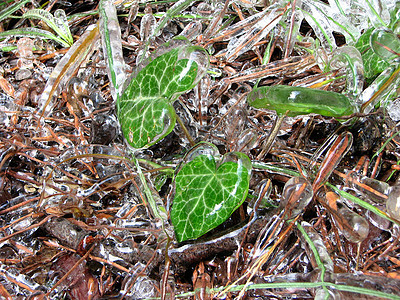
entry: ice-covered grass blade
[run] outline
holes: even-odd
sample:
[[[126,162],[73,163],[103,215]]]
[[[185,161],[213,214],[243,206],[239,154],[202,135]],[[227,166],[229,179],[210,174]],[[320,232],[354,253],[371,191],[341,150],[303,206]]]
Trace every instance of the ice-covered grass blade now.
[[[225,55],[227,61],[232,62],[240,55],[251,49],[254,45],[271,32],[281,20],[283,16],[286,9],[284,10],[277,8],[266,12],[262,12],[262,16],[250,29],[243,31],[239,31],[242,33],[236,37],[233,37],[228,44],[227,48],[227,52]]]
[[[316,246],[301,224],[297,221],[296,220],[296,225],[299,230],[308,244],[313,254],[315,260],[317,264],[320,271],[320,275],[319,277],[321,282],[324,282],[325,272],[326,274],[326,269],[319,254],[318,250]],[[327,289],[324,285],[322,288],[326,290]]]
[[[339,189],[335,186],[329,183],[325,183],[327,186],[331,188],[341,196],[359,205],[364,208],[381,217],[385,219],[395,223],[398,225],[400,225],[399,221],[397,221],[389,217],[387,214],[376,207],[352,195],[346,192]]]
[[[27,3],[31,1],[29,0],[24,0],[22,1],[18,1],[2,10],[0,13],[0,22],[7,18],[12,14],[22,7]]]
[[[117,16],[116,8],[112,1],[108,0],[102,0],[99,5],[100,23],[100,32],[104,54],[106,58],[108,76],[110,80],[112,88],[111,88],[113,97],[115,101],[120,97],[123,85],[126,79],[126,66],[123,58],[122,47],[121,32]]]
[[[163,222],[167,220],[167,216],[165,208],[163,207],[158,206],[148,185],[146,179],[144,175],[137,159],[133,158],[138,174],[140,180],[143,187],[146,198],[150,207],[150,209],[154,217],[157,218],[161,219]]]
[[[266,283],[252,284],[246,287],[245,285],[236,285],[229,289],[229,292],[236,292],[240,291],[244,288],[249,291],[249,290],[286,289],[294,289],[298,288],[309,289],[322,288],[324,287],[334,289],[341,291],[370,296],[373,297],[379,297],[385,299],[400,300],[400,296],[393,294],[361,287],[357,286],[348,285],[331,283],[332,282],[323,282],[319,281],[313,282],[290,282],[289,277],[287,282],[278,282]],[[211,293],[215,293],[224,289],[224,287],[210,290]],[[187,297],[189,293],[178,296]],[[354,274],[354,276],[358,276],[358,274]],[[284,279],[281,276],[281,281]]]
[[[360,111],[365,113],[369,113],[372,110],[378,105],[381,106],[387,104],[388,101],[394,99],[398,94],[397,88],[400,82],[400,65],[392,64],[387,68],[371,83],[369,87],[365,89],[359,97],[358,103],[362,103]]]
[[[86,58],[88,54],[92,51],[99,36],[99,31],[98,26],[89,29],[75,42],[59,62],[52,72],[38,103],[39,111],[40,116],[48,116],[52,111],[55,104],[53,100],[55,93],[63,88]]]
[[[382,27],[380,26],[386,27],[387,24],[385,22],[382,18],[382,14],[386,8],[385,2],[380,2],[379,4],[381,5],[377,6],[376,7],[377,2],[375,1],[365,0],[365,1],[367,5],[367,10],[366,10],[370,20],[372,23],[374,27]],[[380,9],[382,13],[380,13],[375,9]]]
[[[49,12],[43,9],[32,9],[23,14],[23,18],[38,19],[43,21],[63,40],[64,40],[68,47],[73,44],[73,38],[67,23],[66,24],[65,12],[61,10],[57,10],[54,16]]]
[[[333,35],[333,31],[342,33],[345,37],[347,42],[354,42],[358,39],[360,32],[351,23],[347,17],[343,16],[340,11],[341,7],[337,5],[328,5],[320,1],[310,0],[302,1],[301,9],[305,16],[306,21],[308,22],[313,29],[316,35],[326,49],[333,50],[336,46],[335,40]]]
[[[69,47],[70,45],[63,39],[55,35],[48,31],[36,28],[26,27],[28,28],[25,28],[13,29],[2,32],[0,32],[0,40],[1,38],[24,37],[36,38],[47,39],[52,40],[58,43],[62,46],[65,47]]]
[[[344,67],[346,70],[346,89],[345,94],[351,98],[354,99],[359,96],[363,89],[364,85],[364,69],[362,57],[361,53],[359,53],[358,49],[352,46],[343,46],[336,49],[332,54],[332,58],[330,62],[330,66],[334,69],[339,69]]]

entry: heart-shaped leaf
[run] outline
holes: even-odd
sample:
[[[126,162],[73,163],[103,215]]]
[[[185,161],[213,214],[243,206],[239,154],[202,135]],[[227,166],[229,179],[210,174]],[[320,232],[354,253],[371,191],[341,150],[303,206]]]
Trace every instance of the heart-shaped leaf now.
[[[129,144],[135,148],[143,148],[154,144],[171,132],[175,124],[175,112],[171,104],[179,95],[191,89],[195,86],[205,73],[208,65],[208,57],[204,49],[199,47],[180,43],[179,47],[173,49],[153,59],[150,59],[148,64],[135,74],[117,103],[117,114],[123,133]]]
[[[246,197],[248,192],[251,167],[251,163],[249,159],[245,154],[237,152],[232,152],[225,155],[218,165],[212,155],[198,155],[182,167],[176,176],[175,181],[175,195],[173,205],[170,213],[171,219],[175,229],[176,237],[179,242],[190,239],[195,239],[221,224],[242,204]]]

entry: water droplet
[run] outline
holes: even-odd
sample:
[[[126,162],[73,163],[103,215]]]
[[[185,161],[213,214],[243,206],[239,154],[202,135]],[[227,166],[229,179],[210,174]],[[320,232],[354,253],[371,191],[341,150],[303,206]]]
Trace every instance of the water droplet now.
[[[387,107],[387,111],[391,119],[396,122],[400,121],[400,98],[398,98],[390,102],[389,103]]]
[[[182,30],[181,35],[185,37],[190,41],[191,41],[195,39],[201,34],[202,30],[202,22],[200,21],[195,21],[197,22],[192,22],[185,26],[186,27]]]
[[[400,221],[400,186],[396,185],[391,188],[388,198],[386,202],[386,209],[388,214],[393,218]]]
[[[18,57],[28,59],[30,60],[34,58],[33,52],[34,42],[32,39],[26,37],[24,38],[19,39],[17,43]]]
[[[97,144],[107,145],[113,141],[116,138],[117,134],[118,122],[115,116],[108,113],[100,113],[96,114],[91,127],[90,143]]]
[[[390,30],[386,28],[376,28],[372,33],[370,37],[370,44],[375,53],[387,61],[391,61],[400,57],[395,53],[400,53],[400,39]]]
[[[337,300],[344,299],[344,297],[341,293],[340,291],[330,289],[318,288],[316,291],[314,298],[314,300],[322,300],[326,299],[333,300]]]
[[[16,75],[17,78],[17,74],[19,79],[16,80],[22,80],[27,78],[31,76],[32,72],[23,69],[32,69],[33,67],[33,61],[34,57],[33,52],[34,42],[32,39],[28,38],[22,38],[17,42],[18,56],[19,58],[17,62],[17,66],[20,70],[20,75],[18,71]]]
[[[258,135],[256,131],[252,128],[248,128],[240,133],[239,137],[231,144],[233,144],[232,149],[233,151],[237,151],[245,153],[249,152],[251,149],[255,148],[258,143]]]
[[[341,205],[341,206],[338,210],[338,216],[340,217],[335,219],[340,224],[342,228],[341,230],[344,236],[347,240],[351,242],[356,243],[363,241],[368,235],[369,231],[369,225],[367,221],[363,217],[347,208],[345,205]]]
[[[347,240],[354,243],[358,243],[364,240],[368,236],[369,230],[369,224],[366,219],[351,210],[342,202],[346,201],[334,192],[325,187],[321,187],[317,193],[317,197],[318,201],[324,205],[328,209],[332,216],[337,226]]]
[[[358,186],[359,185],[354,185],[356,189],[360,192],[367,198],[377,203],[385,203],[390,191],[390,185],[385,182],[374,179],[368,177],[364,177],[359,181],[363,184],[367,186],[366,187]]]
[[[214,145],[210,143],[204,142],[198,144],[194,147],[186,154],[185,158],[185,162],[188,162],[194,160],[197,156],[201,155],[205,155],[211,158],[214,157],[219,156],[219,152],[218,148]]]
[[[285,209],[285,218],[293,218],[302,213],[305,207],[309,204],[312,199],[313,195],[313,191],[312,187],[310,183],[306,178],[302,177],[293,177],[287,181],[284,187],[282,194],[282,198],[279,207],[281,209]]]
[[[247,121],[247,111],[240,107],[236,107],[238,108],[233,108],[227,116],[226,119],[227,122],[230,122],[229,126],[225,127],[227,128],[226,137],[227,139],[232,141],[233,140],[240,135],[243,131]]]
[[[145,15],[142,17],[140,25],[140,33],[141,41],[147,41],[149,37],[153,35],[156,25],[156,20],[153,14],[152,13],[151,8],[152,7],[148,6],[145,9]]]
[[[197,6],[196,10],[197,14],[198,14],[203,17],[210,17],[213,12],[214,11],[212,6],[208,3],[206,2],[202,2]]]
[[[159,282],[152,279],[147,276],[140,276],[134,275],[136,276],[130,276],[125,279],[121,288],[121,294],[124,298],[135,299],[145,299],[159,296],[157,291],[159,287]],[[142,268],[144,270],[144,264]]]

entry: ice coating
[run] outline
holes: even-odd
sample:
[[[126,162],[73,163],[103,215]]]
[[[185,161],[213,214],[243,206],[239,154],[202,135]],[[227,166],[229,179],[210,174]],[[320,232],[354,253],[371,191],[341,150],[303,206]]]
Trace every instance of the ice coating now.
[[[400,49],[400,39],[390,30],[386,28],[376,28],[372,33],[370,37],[370,44],[375,53],[385,60],[389,62],[399,57]]]
[[[388,214],[393,218],[400,221],[400,186],[397,185],[392,187],[388,196],[388,198],[386,202],[386,209]]]
[[[313,113],[329,116],[338,117],[352,114],[355,110],[352,101],[344,95],[337,93],[308,88],[276,85],[274,86],[265,86],[253,89],[253,91],[249,93],[247,100],[250,105],[256,108],[263,108],[276,111],[278,115],[284,115],[288,111],[287,115],[292,116],[303,115]]]
[[[285,210],[285,217],[289,219],[290,218],[294,218],[298,215],[302,213],[304,209],[311,201],[313,196],[313,192],[311,184],[306,178],[302,177],[293,177],[287,181],[284,187],[282,194],[282,199],[279,206],[280,208]]]
[[[330,66],[335,69],[338,69],[342,67],[346,67],[346,79],[347,85],[346,90],[346,94],[351,97],[355,98],[362,92],[364,84],[364,67],[362,58],[360,53],[355,47],[349,46],[344,46],[339,48],[338,48],[333,52],[333,56],[330,62]]]
[[[369,231],[369,224],[365,218],[356,213],[352,211],[344,205],[340,205],[335,219],[339,226],[345,238],[349,241],[354,243],[358,243],[363,241],[368,235]]]
[[[112,1],[105,0],[100,2],[100,10],[101,14],[100,23],[100,33],[102,42],[103,52],[108,68],[107,67],[108,76],[112,85],[111,91],[114,99],[116,100],[118,94],[119,96],[122,92],[123,85],[126,79],[126,75],[127,67],[124,61],[122,50],[122,45],[121,32],[117,16],[117,11]]]
[[[44,90],[38,102],[39,114],[42,116],[46,116],[50,115],[53,109],[56,104],[54,100],[55,94],[61,90],[73,76],[76,70],[93,49],[99,36],[99,31],[98,27],[90,26],[82,36],[72,45],[68,51],[59,62],[54,69],[46,83]]]
[[[273,9],[271,10],[266,10],[260,13],[259,14],[259,19],[256,23],[251,26],[250,30],[246,31],[247,30],[240,31],[234,36],[232,36],[228,44],[227,49],[225,56],[229,62],[233,61],[240,55],[249,50],[259,41],[269,33],[278,23],[281,19],[283,14],[281,10],[277,9]],[[238,26],[237,24],[234,25]]]

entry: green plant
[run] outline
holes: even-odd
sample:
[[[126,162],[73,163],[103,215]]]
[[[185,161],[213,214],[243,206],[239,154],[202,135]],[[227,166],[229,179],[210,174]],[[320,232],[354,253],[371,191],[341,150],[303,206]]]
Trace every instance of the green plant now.
[[[256,108],[264,108],[276,111],[280,116],[285,114],[288,110],[287,116],[293,116],[302,115],[311,113],[320,114],[326,116],[339,117],[349,115],[355,112],[355,109],[349,98],[342,94],[326,91],[307,88],[278,85],[276,86],[265,86],[253,89],[247,98],[249,105],[250,105]]]
[[[28,0],[24,0],[22,1],[18,1],[13,4],[8,6],[0,12],[0,21],[2,21],[9,17],[9,16],[22,7],[27,3],[30,1]]]
[[[171,132],[175,125],[176,116],[172,103],[180,94],[194,87],[204,74],[206,69],[202,65],[207,55],[202,48],[191,46],[185,39],[178,39],[164,45],[166,52],[154,58],[150,58],[147,64],[133,76],[128,86],[117,101],[117,114],[123,132],[128,143],[135,148],[147,147],[157,142]],[[175,195],[171,213],[171,220],[179,242],[189,239],[195,239],[224,222],[244,201],[248,192],[251,163],[248,157],[241,153],[229,153],[217,164],[215,160],[218,150],[211,144],[206,144],[215,155],[199,155],[194,157],[192,150],[188,156],[192,158],[184,163],[175,178]],[[205,144],[200,143],[195,149],[203,148]]]
[[[225,221],[244,201],[248,192],[251,168],[251,163],[249,158],[245,154],[237,152],[231,152],[227,154],[218,162],[214,159],[219,150],[213,145],[208,143],[200,143],[195,149],[187,154],[187,159],[175,177],[175,193],[174,202],[171,211],[171,220],[174,226],[177,239],[180,242],[189,239],[195,239],[213,229]]]
[[[208,64],[208,59],[207,54],[203,48],[190,45],[185,39],[178,39],[170,42],[163,46],[168,51],[154,58],[149,59],[146,66],[138,72],[132,79],[120,98],[117,102],[117,115],[124,135],[130,145],[135,148],[143,148],[154,144],[171,132],[175,125],[176,120],[175,111],[172,105],[173,101],[181,94],[193,88],[205,74]]]
[[[395,8],[390,13],[390,22],[387,24],[382,21],[374,26],[369,27],[360,37],[357,41],[355,45],[362,55],[365,71],[365,76],[368,81],[370,81],[390,66],[390,61],[398,56],[396,54],[399,50],[399,40],[395,33],[398,33],[400,27],[399,24],[398,14],[400,7],[398,3]],[[376,19],[380,19],[379,14]]]
[[[117,114],[123,133],[128,143],[135,149],[148,147],[158,142],[173,130],[176,120],[176,115],[172,104],[181,94],[193,88],[205,74],[209,63],[206,51],[202,48],[192,45],[184,38],[179,37],[159,47],[158,52],[151,55],[134,73],[128,81],[127,87],[120,94],[123,75],[114,65],[124,66],[122,58],[114,54],[121,53],[121,44],[111,37],[110,30],[117,30],[111,26],[112,20],[117,19],[110,3],[102,0],[100,7],[101,19],[103,48],[107,54],[110,80],[115,90]],[[251,167],[250,159],[243,153],[233,152],[227,154],[217,163],[218,150],[214,145],[202,142],[186,155],[186,160],[177,173],[174,179],[175,187],[175,195],[171,212],[171,218],[178,242],[197,238],[224,222],[244,201],[248,192]],[[150,195],[148,199],[153,211],[157,211]]]

